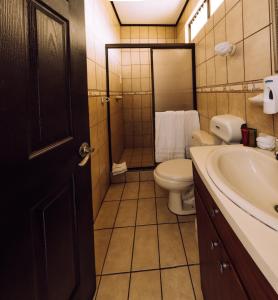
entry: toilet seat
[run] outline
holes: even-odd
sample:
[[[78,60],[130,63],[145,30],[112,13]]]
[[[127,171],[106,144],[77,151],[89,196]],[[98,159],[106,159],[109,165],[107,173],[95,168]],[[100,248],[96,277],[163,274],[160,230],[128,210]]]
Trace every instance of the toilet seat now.
[[[188,159],[176,159],[172,160],[166,161],[157,166],[155,171],[158,176],[164,179],[172,181],[181,182],[192,182],[193,180],[192,161]]]

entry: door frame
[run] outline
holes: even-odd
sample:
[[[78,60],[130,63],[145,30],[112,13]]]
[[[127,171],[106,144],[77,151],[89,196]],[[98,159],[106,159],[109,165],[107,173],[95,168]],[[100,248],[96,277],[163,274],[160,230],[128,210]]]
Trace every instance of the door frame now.
[[[192,73],[193,95],[193,109],[196,110],[197,108],[197,102],[196,79],[196,70],[195,47],[195,43],[169,43],[171,44],[163,43],[127,43],[119,44],[115,44],[105,44],[105,51],[106,73],[106,97],[110,99],[109,76],[109,49],[115,49],[140,48],[138,49],[146,48],[150,49],[151,61],[151,70],[152,92],[152,104],[153,126],[153,136],[155,141],[155,106],[154,83],[153,57],[153,49],[190,49],[192,52]],[[109,149],[109,155],[110,171],[112,170],[112,166],[113,162],[112,157],[111,132],[110,107],[110,100],[107,103],[107,123],[108,127]],[[136,169],[145,170],[153,169],[153,167],[140,167],[138,168],[129,168],[129,170],[138,170]],[[155,152],[155,142],[154,144],[154,154]]]

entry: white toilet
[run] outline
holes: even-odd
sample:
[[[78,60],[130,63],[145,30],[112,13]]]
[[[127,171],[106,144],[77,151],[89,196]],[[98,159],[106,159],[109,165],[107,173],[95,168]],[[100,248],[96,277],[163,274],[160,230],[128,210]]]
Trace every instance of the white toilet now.
[[[187,215],[196,213],[195,207],[193,183],[192,161],[189,159],[174,159],[172,160],[166,161],[158,165],[154,171],[154,180],[159,186],[169,191],[169,197],[168,208],[174,213],[178,215]],[[204,146],[215,145],[223,143],[239,143],[241,138],[241,133],[240,128],[243,123],[246,123],[241,118],[229,115],[224,115],[222,116],[217,116],[212,118],[210,125],[210,130],[216,135],[212,135],[202,130],[195,131],[192,136],[192,147],[197,146]]]
[[[192,161],[189,159],[174,159],[162,163],[158,165],[154,171],[154,179],[157,184],[164,189],[169,191],[169,199],[168,206],[170,210],[174,213],[178,215],[186,215],[195,213],[195,207],[193,185],[193,180]],[[220,142],[215,137],[202,130],[198,130],[193,133],[192,140],[192,146],[201,146],[214,145]],[[188,207],[183,207],[186,205]]]

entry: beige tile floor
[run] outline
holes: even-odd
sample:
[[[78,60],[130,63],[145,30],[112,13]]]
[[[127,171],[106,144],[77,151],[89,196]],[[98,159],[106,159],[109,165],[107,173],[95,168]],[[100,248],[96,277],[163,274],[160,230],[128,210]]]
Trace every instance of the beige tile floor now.
[[[128,168],[149,167],[155,166],[154,165],[154,155],[153,148],[125,148],[123,152],[121,157],[120,162],[126,162]]]
[[[150,174],[146,173],[146,175],[140,176],[141,182],[128,182],[124,184],[112,184],[107,193],[95,223],[95,247],[97,282],[96,300],[120,300],[124,299],[141,300],[158,300],[162,299],[169,300],[202,300],[203,296],[200,287],[199,260],[197,244],[195,238],[194,216],[178,217],[169,211],[167,205],[167,193],[155,184]]]

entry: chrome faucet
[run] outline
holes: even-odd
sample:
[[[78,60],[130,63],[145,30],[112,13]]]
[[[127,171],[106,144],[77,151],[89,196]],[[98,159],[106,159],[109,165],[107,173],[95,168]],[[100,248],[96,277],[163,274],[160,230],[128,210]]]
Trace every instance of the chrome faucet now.
[[[274,154],[277,161],[278,159],[278,138],[276,138],[275,141],[275,147]]]

